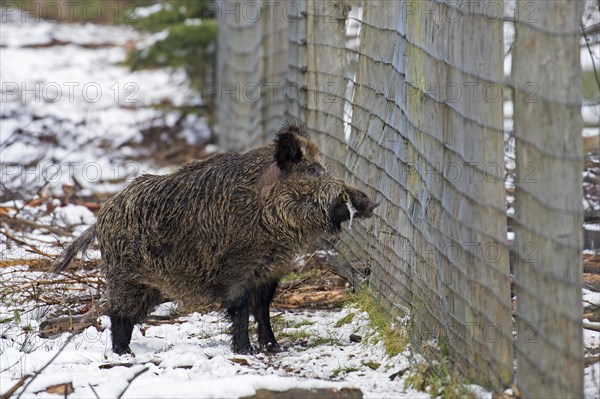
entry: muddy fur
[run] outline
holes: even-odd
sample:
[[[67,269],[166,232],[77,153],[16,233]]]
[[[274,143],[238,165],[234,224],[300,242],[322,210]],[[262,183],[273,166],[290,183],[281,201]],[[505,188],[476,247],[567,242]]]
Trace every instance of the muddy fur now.
[[[113,349],[117,354],[129,351],[131,331],[164,296],[180,301],[190,308],[215,302],[225,309],[232,322],[232,348],[237,353],[248,353],[253,351],[248,336],[248,317],[251,312],[258,325],[258,339],[261,350],[277,351],[278,347],[270,325],[269,308],[279,279],[289,272],[293,261],[321,234],[328,231],[339,231],[343,222],[353,217],[369,217],[377,205],[363,193],[348,186],[328,174],[316,145],[307,138],[301,124],[286,123],[273,142],[244,154],[230,153],[215,155],[205,160],[192,162],[169,176],[144,175],[136,179],[123,191],[110,199],[99,212],[97,223],[67,248],[56,264],[56,271],[63,270],[76,254],[90,244],[95,236],[99,243],[107,280],[107,305],[112,324]]]

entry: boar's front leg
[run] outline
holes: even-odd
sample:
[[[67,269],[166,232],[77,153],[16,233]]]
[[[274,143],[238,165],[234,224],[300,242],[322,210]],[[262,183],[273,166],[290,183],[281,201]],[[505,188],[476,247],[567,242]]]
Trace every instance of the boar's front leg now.
[[[231,331],[232,339],[232,349],[235,353],[242,354],[252,354],[253,350],[248,335],[249,309],[249,298],[247,294],[235,301],[233,305],[227,308],[227,313],[232,323]]]
[[[273,299],[278,283],[278,281],[273,281],[258,287],[254,290],[251,296],[251,303],[253,315],[257,325],[259,346],[261,351],[274,353],[281,351],[280,347],[275,338],[270,321],[270,305]]]

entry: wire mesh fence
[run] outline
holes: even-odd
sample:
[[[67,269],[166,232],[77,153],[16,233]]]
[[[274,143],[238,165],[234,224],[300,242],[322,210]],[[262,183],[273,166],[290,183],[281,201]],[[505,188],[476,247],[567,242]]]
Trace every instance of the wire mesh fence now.
[[[233,150],[246,149],[268,140],[284,118],[303,119],[313,139],[318,143],[331,171],[381,202],[375,217],[344,231],[337,245],[339,263],[356,286],[367,282],[381,301],[411,317],[409,336],[415,349],[434,339],[463,375],[496,390],[517,382],[523,397],[581,397],[583,393],[583,360],[581,290],[582,206],[581,98],[579,44],[584,1],[503,0],[335,1],[298,0],[297,1],[220,2],[219,86],[229,89],[239,83],[239,101],[230,101],[224,88],[218,101],[222,143]],[[255,102],[243,89],[254,83],[262,91]]]
[[[216,107],[220,131],[230,149],[243,150],[262,142],[279,129],[286,106],[281,85],[286,80],[288,54],[287,21],[280,17],[283,11],[281,2],[252,2],[244,3],[228,1],[218,1],[217,5],[220,20],[219,53],[217,64],[216,103],[231,105],[227,107]],[[270,4],[269,15],[262,13],[265,3]]]

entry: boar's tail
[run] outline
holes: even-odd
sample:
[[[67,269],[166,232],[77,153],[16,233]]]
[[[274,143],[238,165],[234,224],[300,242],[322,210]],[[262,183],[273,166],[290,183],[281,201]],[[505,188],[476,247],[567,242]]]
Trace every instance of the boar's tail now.
[[[80,252],[86,249],[92,242],[96,236],[95,225],[90,226],[83,234],[67,246],[54,263],[53,269],[54,273],[58,273],[64,270],[71,262],[76,255]]]

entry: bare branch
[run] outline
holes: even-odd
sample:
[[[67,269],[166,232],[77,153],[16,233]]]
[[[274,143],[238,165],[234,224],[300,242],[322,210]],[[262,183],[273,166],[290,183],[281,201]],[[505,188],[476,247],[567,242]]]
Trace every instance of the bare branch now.
[[[21,378],[14,386],[10,388],[7,392],[0,396],[0,399],[7,399],[11,397],[17,389],[23,385],[27,379],[31,377],[31,376],[32,375],[28,374],[21,377]]]
[[[142,374],[149,370],[148,366],[141,369],[141,370],[134,374],[134,375],[128,382],[128,384],[118,396],[117,399],[121,399],[124,394],[130,386],[134,380]]]
[[[27,389],[34,380],[62,353],[67,346],[73,339],[76,335],[76,333],[72,333],[57,352],[45,365],[35,372],[21,391],[17,397],[17,399],[20,399],[22,395]],[[81,324],[87,322],[87,318],[83,318],[80,322]],[[95,312],[90,312],[89,315],[93,314]],[[95,303],[94,307],[98,305]],[[4,399],[3,397],[0,399]]]

